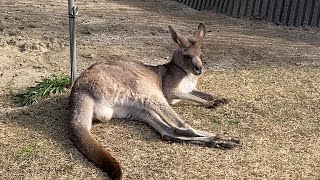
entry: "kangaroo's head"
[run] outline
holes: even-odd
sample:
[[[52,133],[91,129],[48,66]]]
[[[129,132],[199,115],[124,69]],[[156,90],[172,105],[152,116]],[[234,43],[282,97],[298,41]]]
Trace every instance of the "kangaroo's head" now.
[[[187,38],[183,36],[177,32],[170,26],[169,25],[169,30],[173,40],[179,45],[179,47],[174,53],[171,63],[173,63],[178,66],[182,69],[187,73],[191,73],[195,75],[199,75],[203,73],[202,58],[201,45],[204,37],[206,33],[205,25],[202,23],[200,23],[197,30],[195,32],[192,37],[188,38]]]

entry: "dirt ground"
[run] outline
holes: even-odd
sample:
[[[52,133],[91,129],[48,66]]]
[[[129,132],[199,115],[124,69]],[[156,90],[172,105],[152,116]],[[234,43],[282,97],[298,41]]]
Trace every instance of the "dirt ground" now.
[[[201,21],[206,24],[207,32],[203,49],[205,65],[208,69],[198,86],[207,91],[232,100],[229,105],[212,110],[208,110],[192,104],[186,103],[174,107],[187,122],[198,128],[235,135],[242,139],[243,147],[228,151],[213,149],[187,144],[179,144],[162,141],[157,133],[144,124],[132,121],[114,120],[106,124],[94,125],[93,132],[104,147],[111,151],[122,165],[125,179],[320,179],[320,173],[319,106],[320,90],[320,29],[287,27],[278,26],[267,22],[251,19],[236,19],[210,11],[198,12],[172,0],[129,0],[117,1],[107,0],[99,1],[76,1],[79,8],[79,15],[77,21],[77,52],[79,72],[94,62],[106,62],[116,60],[138,61],[150,64],[159,64],[168,61],[175,46],[170,37],[167,26],[171,25],[183,34],[191,35]],[[67,1],[57,0],[0,0],[0,179],[106,179],[105,174],[96,168],[81,155],[69,140],[65,127],[67,115],[67,94],[42,100],[29,107],[16,107],[12,102],[12,96],[45,77],[56,74],[69,74],[68,22],[67,13]]]

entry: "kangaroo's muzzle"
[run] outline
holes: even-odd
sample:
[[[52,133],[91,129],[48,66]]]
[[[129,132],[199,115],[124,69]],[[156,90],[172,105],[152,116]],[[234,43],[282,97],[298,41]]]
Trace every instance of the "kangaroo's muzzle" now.
[[[194,66],[194,69],[193,70],[195,75],[201,75],[203,71],[203,70],[202,66],[197,67],[199,66]]]
[[[196,57],[195,56],[192,60],[193,68],[193,73],[194,75],[198,75],[202,74],[203,70],[202,62],[200,58]]]

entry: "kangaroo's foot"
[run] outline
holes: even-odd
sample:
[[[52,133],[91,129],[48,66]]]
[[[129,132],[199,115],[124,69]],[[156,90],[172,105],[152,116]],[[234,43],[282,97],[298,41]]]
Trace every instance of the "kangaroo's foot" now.
[[[241,146],[241,143],[239,138],[233,137],[226,135],[222,134],[218,134],[220,135],[212,136],[210,141],[204,144],[208,147],[215,148],[231,149],[235,147]]]
[[[163,139],[169,141],[177,142],[180,143],[184,142],[189,143],[194,143],[199,145],[203,145],[208,147],[213,148],[230,149],[241,146],[240,140],[236,138],[232,138],[228,136],[224,135],[220,136],[204,137],[192,137],[178,136],[174,134],[170,133],[164,133],[162,136]]]

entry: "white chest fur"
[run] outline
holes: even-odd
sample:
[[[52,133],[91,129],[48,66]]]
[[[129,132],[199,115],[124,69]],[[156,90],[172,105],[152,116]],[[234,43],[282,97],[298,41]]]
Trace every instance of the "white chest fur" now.
[[[179,82],[179,83],[176,90],[183,93],[189,93],[196,89],[196,86],[198,78],[194,76],[188,76],[184,78]],[[181,99],[167,99],[169,103],[169,104],[173,104],[177,103],[181,101]]]
[[[183,78],[178,85],[178,90],[185,93],[189,93],[195,89],[196,89],[196,86],[198,78],[193,76],[188,76],[184,78]]]

